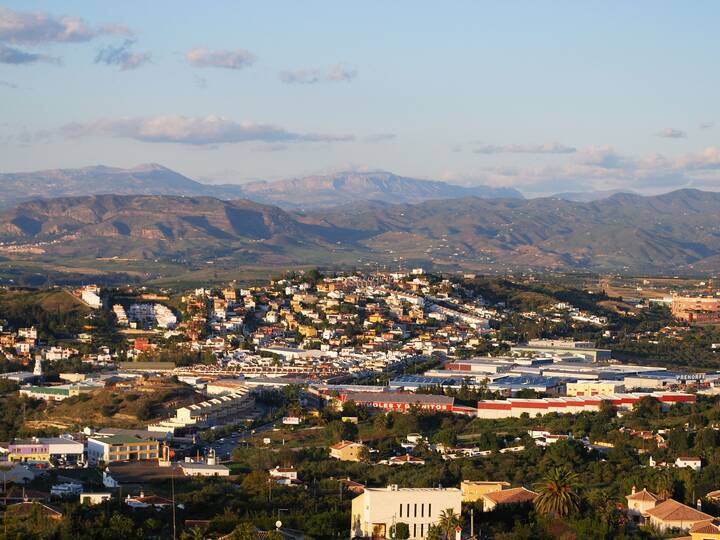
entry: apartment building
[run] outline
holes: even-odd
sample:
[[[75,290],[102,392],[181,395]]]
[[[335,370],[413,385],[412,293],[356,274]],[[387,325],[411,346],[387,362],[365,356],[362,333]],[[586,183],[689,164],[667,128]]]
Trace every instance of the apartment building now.
[[[175,416],[157,423],[148,426],[148,431],[174,433],[176,429],[195,428],[207,428],[212,426],[239,420],[244,415],[249,415],[253,408],[254,400],[249,387],[245,386],[234,389],[234,393],[227,395],[220,395],[205,401],[176,409]]]
[[[404,522],[409,526],[410,538],[415,539],[425,538],[431,525],[437,524],[443,511],[450,509],[457,514],[461,514],[462,497],[461,490],[457,488],[400,488],[396,485],[391,485],[385,488],[365,488],[364,492],[352,501],[351,522],[352,537],[377,538],[390,538],[393,524]]]
[[[144,439],[136,436],[116,435],[109,436],[96,436],[87,439],[87,450],[88,462],[93,465],[101,461],[105,463],[109,463],[121,461],[135,461],[159,459],[159,442],[156,440]]]

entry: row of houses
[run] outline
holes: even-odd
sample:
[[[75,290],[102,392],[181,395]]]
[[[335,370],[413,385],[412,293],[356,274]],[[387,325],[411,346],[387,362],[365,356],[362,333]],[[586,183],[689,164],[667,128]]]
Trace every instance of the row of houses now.
[[[254,405],[254,400],[249,386],[234,387],[233,393],[226,395],[219,395],[208,400],[198,403],[177,408],[174,416],[155,424],[148,425],[148,431],[173,433],[177,430],[189,428],[208,428],[240,417],[251,413]]]

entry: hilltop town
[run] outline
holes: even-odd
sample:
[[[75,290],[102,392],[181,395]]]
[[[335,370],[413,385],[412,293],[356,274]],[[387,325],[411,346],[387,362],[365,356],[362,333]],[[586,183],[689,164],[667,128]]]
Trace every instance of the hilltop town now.
[[[261,284],[175,290],[139,287],[103,288],[95,285],[34,290],[10,287],[0,291],[0,306],[3,310],[0,436],[6,526],[20,535],[77,527],[132,528],[141,537],[242,538],[256,530],[286,537],[359,537],[438,538],[456,535],[475,538],[540,538],[555,535],[557,527],[579,539],[593,534],[653,538],[680,531],[708,533],[720,511],[717,444],[720,440],[720,359],[715,358],[717,302],[712,284],[684,282],[673,287],[655,283],[572,283],[534,277],[487,278],[473,275],[436,275],[419,269],[403,272],[321,274],[317,271],[288,273]],[[565,501],[552,498],[558,485],[572,495]]]

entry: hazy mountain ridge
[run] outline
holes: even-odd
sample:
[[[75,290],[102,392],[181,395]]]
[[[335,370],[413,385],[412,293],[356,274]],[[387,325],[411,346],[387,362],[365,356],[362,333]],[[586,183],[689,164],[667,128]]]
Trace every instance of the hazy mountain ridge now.
[[[246,198],[290,208],[310,208],[338,206],[363,200],[368,201],[379,201],[392,204],[415,203],[435,199],[444,199],[477,196],[492,198],[523,198],[519,192],[511,188],[493,188],[484,186],[466,187],[433,180],[424,180],[400,176],[384,171],[374,172],[342,172],[326,175],[318,175],[271,182],[255,182],[242,185]]]
[[[377,200],[389,203],[412,203],[432,199],[443,199],[474,195],[488,197],[523,197],[515,190],[506,188],[464,187],[443,182],[403,177],[386,172],[353,173],[349,172],[268,182],[264,181],[244,184],[203,184],[158,164],[146,164],[129,169],[95,166],[78,169],[56,169],[43,171],[0,174],[0,207],[8,208],[20,202],[41,198],[49,198],[104,194],[208,196],[226,200],[244,198],[285,208],[312,208],[336,206],[363,200]]]
[[[566,201],[555,198],[531,199],[488,199],[472,197],[396,205],[366,201],[327,210],[292,212],[246,200],[226,201],[208,197],[130,195],[105,195],[32,201],[0,214],[0,235],[4,240],[21,244],[45,243],[45,253],[78,256],[122,256],[129,252],[141,257],[189,257],[212,260],[216,255],[260,262],[312,262],[318,264],[343,264],[349,261],[412,261],[444,268],[504,268],[519,267],[662,272],[713,269],[720,258],[720,193],[683,190],[659,196],[647,197],[631,194],[618,194],[590,203]]]

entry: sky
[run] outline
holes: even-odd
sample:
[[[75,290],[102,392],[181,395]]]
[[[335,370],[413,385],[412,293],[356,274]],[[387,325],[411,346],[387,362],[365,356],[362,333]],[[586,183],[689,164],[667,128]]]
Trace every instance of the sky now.
[[[709,1],[509,1],[272,1],[124,0],[0,1],[0,173],[98,165],[128,167],[156,162],[202,182],[227,183],[277,179],[348,170],[387,170],[397,174],[463,184],[514,187],[530,197],[562,192],[624,189],[650,194],[686,187],[720,191],[720,72],[718,68],[720,3]]]

